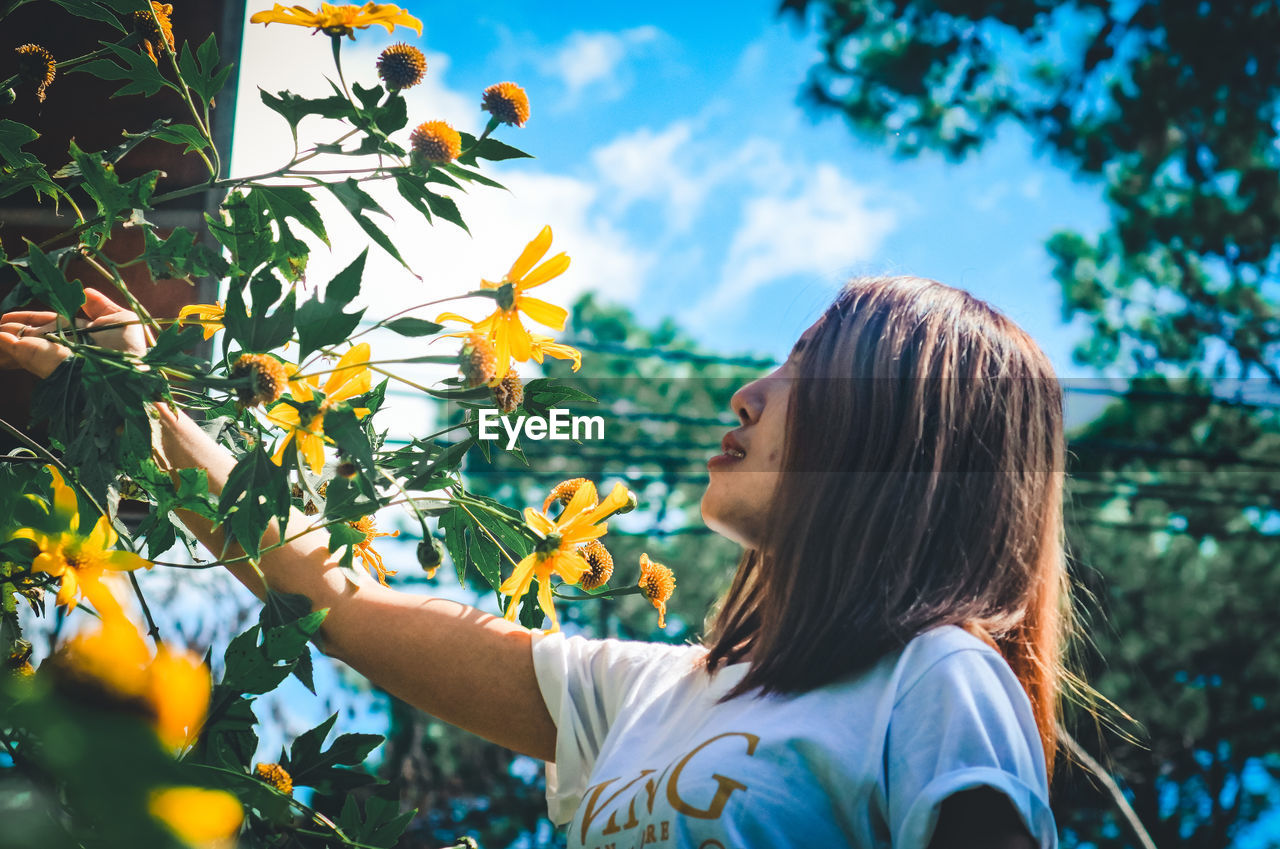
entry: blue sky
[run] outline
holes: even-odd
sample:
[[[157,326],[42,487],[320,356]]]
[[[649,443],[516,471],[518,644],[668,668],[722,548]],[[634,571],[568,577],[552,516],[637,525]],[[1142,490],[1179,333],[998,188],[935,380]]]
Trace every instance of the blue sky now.
[[[1063,171],[1033,155],[1027,136],[1012,126],[980,156],[956,166],[931,153],[916,160],[895,161],[883,147],[857,141],[838,117],[813,118],[797,105],[797,92],[817,54],[816,38],[760,0],[691,4],[498,3],[405,5],[426,24],[421,39],[408,29],[361,31],[343,52],[347,78],[373,83],[373,59],[385,45],[401,39],[422,47],[429,59],[428,81],[409,93],[411,125],[438,117],[476,133],[488,116],[477,109],[483,87],[502,80],[518,81],[529,93],[533,115],[525,128],[503,128],[497,136],[536,155],[537,159],[500,164],[492,171],[512,192],[476,189],[458,200],[473,237],[444,224],[428,231],[389,201],[401,223],[391,226],[420,282],[382,254],[374,256],[366,292],[373,314],[471,287],[479,276],[501,275],[521,246],[546,222],[557,234],[553,250],[570,252],[574,266],[543,291],[563,304],[588,288],[634,308],[646,322],[670,316],[716,350],[782,355],[851,273],[915,273],[965,288],[1008,312],[1041,342],[1063,376],[1089,374],[1070,362],[1070,350],[1081,330],[1061,325],[1058,293],[1042,243],[1058,227],[1094,233],[1107,222],[1099,186],[1073,183]],[[289,144],[283,121],[260,106],[255,86],[324,95],[332,69],[327,38],[293,26],[247,26],[233,167],[239,175],[278,165]],[[364,246],[357,234],[337,235],[333,258],[313,258],[312,275],[322,281]],[[320,120],[302,124],[303,139],[327,141],[331,132]],[[249,14],[271,4],[250,0]]]

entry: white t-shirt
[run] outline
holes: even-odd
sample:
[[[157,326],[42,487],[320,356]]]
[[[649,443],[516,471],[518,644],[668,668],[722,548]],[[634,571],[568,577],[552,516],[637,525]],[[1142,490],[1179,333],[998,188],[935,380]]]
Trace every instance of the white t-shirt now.
[[[1006,795],[1042,849],[1057,847],[1042,750],[1028,697],[999,653],[957,626],[929,630],[856,677],[795,696],[742,696],[721,705],[715,702],[744,676],[748,664],[734,664],[710,677],[696,665],[705,648],[536,633],[532,650],[538,684],[557,729],[556,763],[546,765],[549,818],[558,825],[568,822],[568,847],[635,849],[649,846],[688,849],[749,849],[791,846],[925,849],[932,835],[943,798],[960,791],[986,785]]]

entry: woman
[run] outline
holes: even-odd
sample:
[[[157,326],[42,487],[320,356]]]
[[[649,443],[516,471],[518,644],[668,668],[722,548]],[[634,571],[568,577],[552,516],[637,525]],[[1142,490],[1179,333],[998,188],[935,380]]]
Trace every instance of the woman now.
[[[723,453],[713,458],[701,512],[711,529],[743,545],[746,554],[703,648],[540,634],[454,601],[404,594],[371,582],[355,588],[338,569],[321,536],[304,537],[264,555],[262,570],[272,587],[331,609],[322,631],[324,648],[408,703],[495,742],[548,762],[548,801],[552,820],[568,824],[569,846],[771,847],[775,846],[1056,847],[1047,785],[1055,754],[1061,659],[1070,608],[1062,547],[1063,398],[1046,356],[1013,322],[964,292],[916,277],[854,280],[801,338],[781,368],[739,389],[730,402],[742,424],[724,437]],[[163,453],[171,468],[207,468],[211,491],[220,491],[235,461],[182,412],[161,407]],[[0,355],[40,375],[51,372],[66,349],[39,337],[52,327],[52,313],[11,313],[0,323]],[[85,313],[100,324],[128,320],[132,315],[91,291]],[[223,550],[223,532],[195,515],[182,517],[210,551]],[[266,589],[251,568],[227,567],[261,598]],[[144,341],[124,334],[110,344],[139,351]],[[289,534],[307,524],[298,513]]]

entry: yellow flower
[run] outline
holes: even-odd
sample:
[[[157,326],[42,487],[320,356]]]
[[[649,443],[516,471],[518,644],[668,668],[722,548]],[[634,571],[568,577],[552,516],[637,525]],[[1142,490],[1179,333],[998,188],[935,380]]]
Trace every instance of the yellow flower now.
[[[650,600],[659,613],[659,628],[665,628],[666,603],[674,592],[675,580],[672,570],[664,565],[650,560],[646,553],[640,556],[641,574],[638,584],[641,588],[644,596]]]
[[[555,486],[544,501],[542,512],[547,513],[552,503],[557,502],[566,506],[572,499],[582,485],[590,482],[585,478],[575,478],[563,481]]]
[[[281,465],[287,447],[293,442],[314,473],[319,474],[324,465],[324,440],[323,419],[326,412],[340,402],[369,391],[371,384],[371,375],[367,364],[370,359],[370,345],[361,342],[344,354],[330,374],[323,389],[324,399],[304,427],[299,409],[287,403],[279,403],[266,413],[266,419],[288,431],[272,458],[277,465]],[[318,376],[313,374],[303,379],[292,379],[289,384],[295,400],[304,404],[313,401],[319,386]],[[354,412],[360,418],[371,412],[365,408],[355,408]]]
[[[378,57],[376,64],[377,73],[389,91],[397,91],[413,87],[421,82],[427,69],[427,62],[420,48],[401,42],[385,48]]]
[[[492,341],[482,333],[471,333],[466,335],[466,340],[460,352],[460,369],[468,387],[476,387],[490,383],[496,370],[496,353]]]
[[[219,330],[223,329],[223,319],[226,311],[221,304],[195,304],[182,307],[178,314],[177,321],[179,325],[188,324],[198,324],[203,326],[204,339],[209,339]],[[197,320],[188,322],[187,318],[194,315]]]
[[[414,152],[433,163],[447,163],[457,158],[461,152],[461,135],[446,122],[437,120],[424,122],[418,125],[410,134],[410,144]]]
[[[197,655],[161,645],[153,658],[137,628],[124,616],[105,618],[97,630],[77,635],[56,653],[51,664],[46,664],[63,690],[73,697],[101,707],[139,714],[147,719],[161,743],[177,753],[195,738],[205,717],[211,692],[210,674]]]
[[[563,308],[525,294],[529,290],[559,276],[569,267],[570,259],[565,253],[560,253],[534,267],[550,248],[553,232],[546,226],[529,242],[501,281],[482,280],[482,289],[497,290],[497,310],[477,323],[455,313],[442,313],[435,322],[460,321],[470,325],[471,331],[485,333],[494,343],[497,354],[497,364],[491,385],[502,379],[510,366],[511,359],[524,362],[534,358],[534,338],[520,321],[520,313],[527,315],[531,320],[562,331],[569,313]],[[580,353],[567,346],[555,345],[555,351],[548,345],[548,336],[538,343],[539,355],[568,356],[580,359]]]
[[[173,5],[157,3],[152,0],[151,5],[155,18],[148,11],[136,11],[131,14],[135,32],[141,33],[142,45],[153,62],[158,64],[159,54],[163,52],[162,44],[166,43],[171,51],[175,47],[175,41],[170,16],[173,11]]]
[[[56,61],[53,55],[41,45],[28,43],[14,49],[17,56],[17,74],[22,81],[36,85],[35,93],[37,101],[42,103],[46,98],[46,90],[54,80],[56,72]]]
[[[552,337],[530,332],[532,360],[541,364],[545,355],[560,359],[569,359],[573,361],[572,370],[576,372],[581,367],[582,355],[580,350],[571,346],[555,342]]]
[[[193,787],[172,787],[153,791],[149,800],[149,813],[162,822],[185,843],[195,849],[231,849],[243,818],[243,809],[236,797],[225,791]]]
[[[492,395],[495,403],[501,413],[506,414],[514,412],[521,404],[524,398],[523,385],[517,372],[513,369],[508,369],[505,375],[492,389]]]
[[[362,562],[372,575],[376,577],[381,584],[387,585],[386,576],[398,574],[396,571],[386,569],[381,555],[371,546],[375,538],[399,535],[399,531],[389,532],[377,532],[373,516],[365,516],[354,522],[348,522],[349,525],[365,535],[364,539],[353,546],[354,553]]]
[[[74,490],[66,484],[56,467],[48,466],[54,478],[51,524],[60,529],[53,532],[35,528],[20,528],[12,536],[33,541],[40,551],[32,561],[32,571],[62,578],[56,601],[72,611],[83,597],[103,616],[124,616],[120,604],[102,580],[107,573],[151,567],[151,563],[134,553],[114,549],[118,536],[105,516],[100,516],[86,535],[87,517],[80,515]],[[29,496],[48,511],[49,507],[40,499]]]
[[[513,573],[499,588],[499,592],[512,596],[504,616],[508,621],[515,621],[519,601],[528,591],[534,578],[538,580],[538,603],[552,622],[551,632],[559,630],[558,620],[553,607],[550,578],[556,574],[569,584],[577,583],[590,566],[577,548],[607,533],[607,525],[599,523],[628,501],[628,490],[618,483],[603,502],[597,503],[597,488],[589,481],[580,486],[559,517],[554,520],[528,507],[524,513],[526,524],[541,538],[535,550],[518,563]]]
[[[255,765],[255,774],[262,780],[283,794],[291,794],[293,789],[293,783],[291,775],[278,763],[260,763]]]
[[[489,112],[502,123],[523,127],[531,114],[527,95],[523,88],[512,82],[503,82],[488,87],[483,91],[482,110]]]
[[[583,575],[580,582],[580,586],[583,590],[592,591],[598,589],[608,582],[614,570],[614,562],[609,550],[598,540],[593,540],[580,548],[579,552],[588,564],[588,569]]]
[[[286,368],[282,362],[267,354],[246,354],[241,355],[234,364],[230,372],[231,379],[244,379],[246,384],[236,388],[238,399],[246,405],[271,404],[281,397],[289,384]]]
[[[412,29],[421,37],[422,31],[422,22],[395,5],[367,2],[363,6],[322,3],[318,13],[299,5],[286,7],[278,3],[274,4],[272,9],[258,12],[250,17],[250,23],[281,23],[309,27],[314,27],[314,31],[337,37],[346,36],[354,40],[354,30],[381,24],[390,33],[397,24]]]

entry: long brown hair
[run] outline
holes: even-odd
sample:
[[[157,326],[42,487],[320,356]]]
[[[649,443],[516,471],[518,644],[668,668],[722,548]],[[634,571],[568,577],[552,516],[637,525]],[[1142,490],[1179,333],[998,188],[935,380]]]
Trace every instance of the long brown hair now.
[[[749,671],[726,699],[749,691],[802,692],[864,669],[921,632],[940,625],[959,624],[1002,652],[1029,697],[1052,776],[1064,673],[1063,659],[1071,612],[1064,550],[1062,503],[1065,452],[1061,387],[1046,356],[1025,332],[982,300],[932,280],[899,276],[855,279],[845,287],[797,352],[799,378],[792,383],[781,474],[759,548],[748,550],[708,635],[707,669],[750,659]]]

